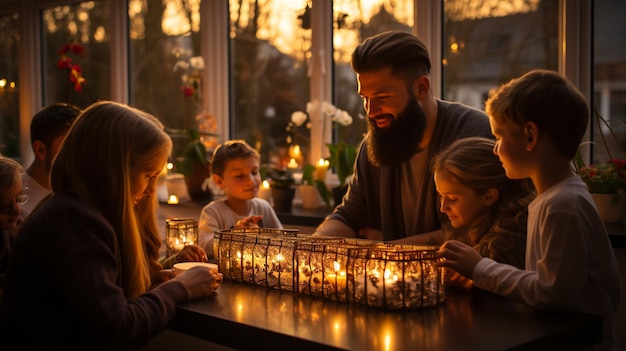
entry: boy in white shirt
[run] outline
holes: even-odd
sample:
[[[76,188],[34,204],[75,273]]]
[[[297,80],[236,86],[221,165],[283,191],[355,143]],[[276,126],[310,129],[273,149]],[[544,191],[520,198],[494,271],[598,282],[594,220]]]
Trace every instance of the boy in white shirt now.
[[[213,153],[211,164],[212,178],[216,185],[225,191],[226,198],[212,201],[202,209],[199,222],[199,243],[205,250],[209,258],[214,256],[213,244],[215,231],[235,227],[244,227],[249,226],[283,229],[282,225],[270,204],[263,199],[256,197],[261,183],[260,168],[260,155],[243,140],[230,140],[218,146]]]
[[[567,80],[555,72],[544,70],[533,70],[492,92],[486,104],[492,131],[497,140],[494,151],[500,159],[508,177],[514,179],[531,178],[538,195],[529,206],[525,270],[481,257],[473,248],[456,241],[447,241],[439,249],[440,266],[451,268],[474,282],[474,286],[515,299],[540,309],[573,310],[604,316],[604,338],[594,349],[618,349],[613,321],[620,302],[620,284],[617,263],[606,229],[600,218],[586,185],[574,171],[571,164],[586,130],[589,119],[589,107],[583,95]]]

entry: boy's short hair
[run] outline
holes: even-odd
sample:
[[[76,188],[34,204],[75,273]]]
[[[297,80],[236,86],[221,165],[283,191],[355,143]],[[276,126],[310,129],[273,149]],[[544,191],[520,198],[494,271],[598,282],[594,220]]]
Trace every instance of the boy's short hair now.
[[[213,153],[211,163],[211,172],[222,177],[224,172],[226,163],[234,159],[241,158],[254,158],[260,161],[260,154],[242,139],[235,140],[229,140],[218,146]]]
[[[497,89],[492,91],[486,103],[486,112],[491,119],[503,124],[510,122],[521,127],[528,122],[532,122],[536,124],[542,133],[546,134],[552,141],[559,153],[568,158],[573,159],[581,143],[589,122],[589,106],[583,94],[570,82],[566,78],[554,71],[536,69],[510,81]]]
[[[45,107],[36,113],[33,117],[30,125],[31,143],[37,140],[41,141],[45,146],[50,146],[54,140],[60,136],[65,135],[75,120],[81,112],[80,108],[71,104],[65,103],[55,103]]]

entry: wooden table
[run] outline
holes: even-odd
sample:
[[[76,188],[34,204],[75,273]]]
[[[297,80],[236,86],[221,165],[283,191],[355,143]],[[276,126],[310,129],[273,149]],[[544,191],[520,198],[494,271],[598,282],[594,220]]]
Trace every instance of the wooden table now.
[[[217,296],[178,306],[176,317],[170,329],[237,349],[248,350],[270,349],[275,350],[394,350],[499,350],[578,349],[601,341],[602,327],[601,317],[571,312],[541,312],[506,298],[479,290],[470,292],[448,289],[445,303],[424,309],[401,311],[388,311],[332,301],[305,295],[259,287],[240,282],[226,280],[220,287]]]

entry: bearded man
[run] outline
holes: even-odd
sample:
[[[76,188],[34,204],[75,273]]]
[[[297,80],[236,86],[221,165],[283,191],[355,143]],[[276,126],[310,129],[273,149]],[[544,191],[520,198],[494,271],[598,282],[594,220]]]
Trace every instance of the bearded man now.
[[[382,33],[366,39],[352,53],[352,67],[357,76],[359,93],[362,98],[368,118],[368,131],[360,147],[355,166],[355,171],[343,200],[316,230],[315,235],[355,237],[394,242],[420,244],[437,242],[442,238],[440,228],[445,216],[439,211],[440,205],[429,163],[432,156],[441,148],[459,138],[474,136],[493,138],[487,116],[483,111],[458,103],[445,101],[434,97],[429,78],[431,64],[428,50],[420,40],[410,33],[393,31]]]

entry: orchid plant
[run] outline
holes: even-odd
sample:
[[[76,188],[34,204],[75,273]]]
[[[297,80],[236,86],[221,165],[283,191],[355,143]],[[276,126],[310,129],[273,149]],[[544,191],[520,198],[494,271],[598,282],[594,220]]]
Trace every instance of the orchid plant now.
[[[59,51],[59,59],[57,62],[57,67],[62,71],[66,71],[68,75],[68,87],[67,91],[68,97],[67,101],[70,101],[71,93],[72,89],[76,92],[81,92],[83,88],[82,85],[88,81],[82,76],[82,69],[80,65],[74,63],[73,59],[69,54],[82,55],[84,51],[83,47],[72,38],[69,42],[64,45]]]
[[[310,117],[321,108],[323,118],[330,119],[336,128],[346,127],[353,123],[353,117],[347,112],[338,108],[332,104],[325,101],[320,104],[318,101],[307,102],[306,108],[306,112],[300,111],[296,111],[292,113],[290,122],[287,129],[289,130],[302,125],[307,121],[307,127],[310,128]],[[326,143],[330,156],[328,159],[330,168],[334,169],[337,175],[340,187],[344,187],[349,176],[353,174],[353,168],[357,153],[356,146],[340,141],[333,143]],[[318,189],[323,199],[328,203],[330,195],[326,186],[322,183],[323,187],[318,185]]]
[[[173,138],[180,138],[189,140],[181,155],[177,159],[176,165],[179,172],[188,176],[193,169],[193,163],[198,162],[204,165],[208,165],[208,151],[214,148],[218,144],[216,139],[217,123],[215,117],[205,110],[198,112],[196,110],[196,104],[202,105],[202,98],[200,93],[202,82],[202,72],[205,67],[203,56],[194,56],[187,59],[180,59],[173,65],[173,72],[180,72],[181,84],[181,91],[183,96],[185,108],[185,128],[179,129],[166,127],[166,132]],[[182,56],[182,53],[176,52],[177,56]]]

